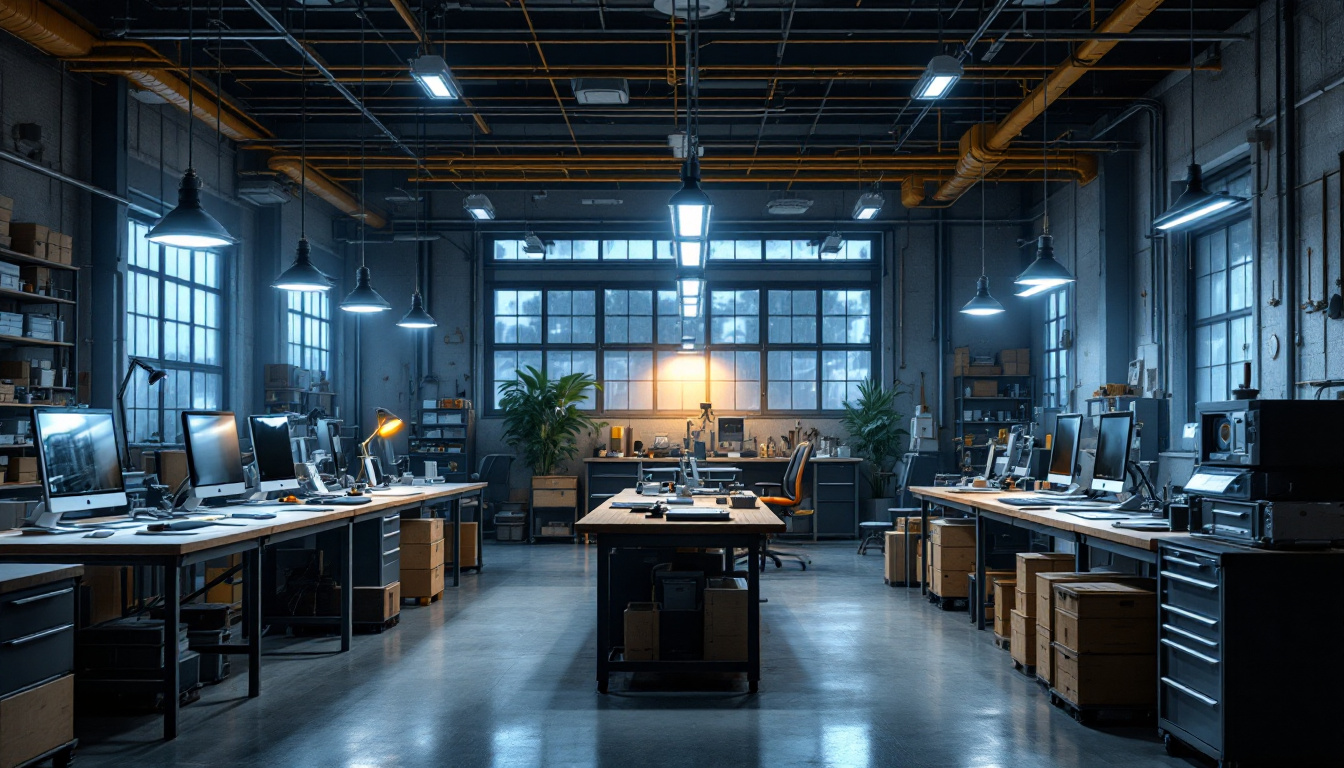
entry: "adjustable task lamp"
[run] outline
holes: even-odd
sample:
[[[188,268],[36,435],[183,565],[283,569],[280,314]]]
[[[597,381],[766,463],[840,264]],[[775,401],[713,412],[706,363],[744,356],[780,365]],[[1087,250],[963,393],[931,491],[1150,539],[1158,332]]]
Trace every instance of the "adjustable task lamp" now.
[[[375,479],[369,471],[370,461],[369,444],[376,438],[389,438],[402,430],[405,421],[388,410],[383,408],[377,408],[375,412],[377,423],[375,430],[360,444],[359,449],[361,461],[361,468],[360,477],[366,477],[370,483]]]

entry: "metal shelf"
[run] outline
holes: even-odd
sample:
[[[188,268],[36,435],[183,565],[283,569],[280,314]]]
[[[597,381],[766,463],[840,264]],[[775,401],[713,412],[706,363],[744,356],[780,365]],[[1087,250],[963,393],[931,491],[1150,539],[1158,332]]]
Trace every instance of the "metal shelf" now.
[[[5,299],[23,303],[46,304],[76,305],[75,301],[69,299],[65,299],[6,288],[0,288],[0,299]]]
[[[21,336],[0,335],[0,342],[10,342],[22,346],[40,346],[63,347],[73,347],[74,343],[55,341],[51,341]]]
[[[16,263],[41,266],[59,270],[78,271],[79,267],[50,261],[45,259],[22,253],[5,248],[0,248],[0,260]]]

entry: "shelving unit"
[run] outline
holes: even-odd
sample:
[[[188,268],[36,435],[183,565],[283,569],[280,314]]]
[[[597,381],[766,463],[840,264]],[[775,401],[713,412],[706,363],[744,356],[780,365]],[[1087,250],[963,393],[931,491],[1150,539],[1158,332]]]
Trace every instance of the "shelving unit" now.
[[[1027,424],[1030,420],[1033,395],[1034,378],[1030,375],[995,374],[997,375],[954,376],[957,466],[962,466],[969,452],[971,466],[978,468],[983,467],[990,438],[996,439],[1000,429]],[[967,389],[975,386],[974,382],[994,382],[996,395],[965,395]],[[996,417],[992,419],[967,418],[967,412],[981,411]],[[968,447],[963,440],[969,434],[974,440]],[[997,418],[1010,413],[1011,418]],[[1016,391],[1017,394],[1004,395],[1009,391]]]
[[[409,452],[413,474],[421,474],[424,461],[437,461],[439,475],[449,482],[466,482],[476,467],[475,444],[475,417],[473,408],[436,408],[421,408],[416,423],[412,424],[413,432],[409,440]]]
[[[0,420],[27,420],[33,409],[46,406],[74,404],[79,372],[76,340],[80,338],[78,325],[79,267],[0,247],[0,261],[23,267],[40,267],[50,271],[50,285],[44,288],[52,295],[0,287],[0,311],[19,313],[36,312],[55,316],[58,336],[56,340],[38,339],[20,335],[0,334],[0,351],[8,351],[7,359],[22,361],[49,360],[52,370],[66,370],[66,378],[49,387],[33,386],[29,380],[9,379],[14,388],[14,399],[0,403]],[[2,482],[7,474],[7,466],[0,469],[0,500],[31,500],[42,484],[31,482]],[[0,455],[10,459],[34,456],[35,445],[29,441],[0,445]],[[32,363],[31,367],[36,370],[41,363]],[[25,397],[32,402],[18,402]],[[13,354],[17,349],[28,351]]]
[[[267,413],[308,413],[314,408],[320,408],[329,414],[334,412],[335,392],[286,388],[269,388],[265,389]]]

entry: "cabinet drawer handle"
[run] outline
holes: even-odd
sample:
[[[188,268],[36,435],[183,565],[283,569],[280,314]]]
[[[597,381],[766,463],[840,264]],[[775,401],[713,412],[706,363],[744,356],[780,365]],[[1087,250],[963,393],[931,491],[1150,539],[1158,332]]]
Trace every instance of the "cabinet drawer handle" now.
[[[1160,572],[1163,577],[1211,590],[1217,589],[1219,585],[1217,583],[1205,581],[1169,571],[1164,570]]]
[[[1217,620],[1202,615],[1173,605],[1163,605],[1162,609],[1170,612],[1198,622],[1210,627],[1214,627],[1218,624]]]
[[[1216,648],[1219,643],[1199,636],[1193,633],[1175,626],[1163,623],[1162,627],[1163,629],[1212,648]]]
[[[1164,555],[1162,559],[1165,561],[1198,569],[1203,569],[1210,566],[1207,564],[1168,555]]]
[[[1190,688],[1167,677],[1162,677],[1161,682],[1177,690],[1182,692],[1211,707],[1217,707],[1218,701]]]
[[[1167,638],[1162,638],[1161,643],[1169,647],[1187,654],[1209,664],[1219,664],[1218,659],[1196,651],[1173,641]]]
[[[396,548],[397,549],[388,550],[383,553],[384,558],[387,558],[393,555],[399,555],[400,547]]]
[[[18,646],[73,629],[74,625],[73,622],[48,629],[42,631],[5,642],[3,645],[9,647]]]
[[[400,532],[398,529],[397,531],[393,531],[389,532],[383,534],[383,538],[387,539],[392,537],[399,536]]]
[[[14,600],[8,603],[12,605],[25,605],[71,593],[75,590],[72,586],[62,589],[42,594]]]

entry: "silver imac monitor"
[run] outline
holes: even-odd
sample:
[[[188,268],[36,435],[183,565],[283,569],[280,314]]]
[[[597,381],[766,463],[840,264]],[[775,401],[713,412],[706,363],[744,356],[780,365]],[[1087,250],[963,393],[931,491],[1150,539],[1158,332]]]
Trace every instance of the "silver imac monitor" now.
[[[987,451],[987,459],[983,474],[984,480],[990,480],[996,477],[995,467],[996,461],[999,455],[998,444],[992,440],[988,442]]]
[[[1057,418],[1051,446],[1051,457],[1046,480],[1051,483],[1068,486],[1073,483],[1080,445],[1082,414],[1059,414]]]
[[[47,514],[44,525],[53,525],[60,515],[69,514],[73,517],[105,517],[123,514],[128,502],[124,487],[117,435],[111,411],[71,408],[43,408],[34,411],[33,421]]]
[[[1126,474],[1133,433],[1134,417],[1133,411],[1103,413],[1100,417],[1091,488],[1100,492],[1118,493],[1124,490]]]
[[[254,459],[259,481],[258,491],[264,493],[300,489],[300,482],[296,474],[292,439],[288,415],[253,415],[248,418],[249,428],[252,441]]]
[[[232,412],[206,411],[183,411],[182,416],[184,438],[193,498],[201,499],[240,495],[247,492],[235,416]]]
[[[337,419],[318,419],[315,428],[318,449],[325,451],[331,457],[333,464],[333,474],[339,476],[345,474],[346,467],[340,432],[343,421]]]

